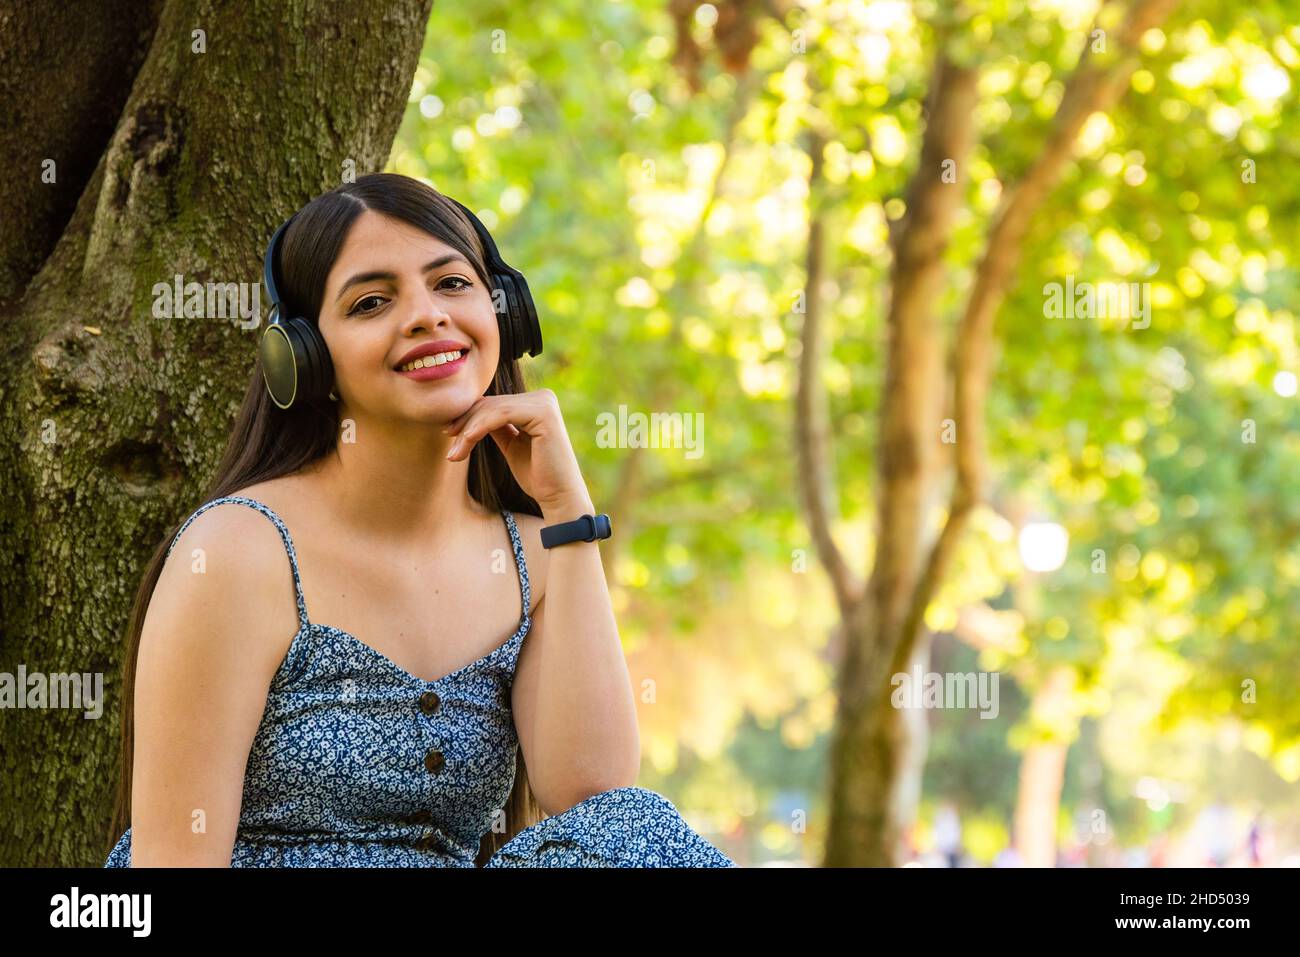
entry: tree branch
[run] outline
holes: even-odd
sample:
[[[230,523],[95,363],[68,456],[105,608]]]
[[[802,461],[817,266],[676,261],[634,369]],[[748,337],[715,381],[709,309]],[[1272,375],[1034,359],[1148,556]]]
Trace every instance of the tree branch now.
[[[956,474],[947,519],[928,559],[925,573],[915,591],[905,630],[905,645],[911,643],[937,586],[943,580],[969,516],[983,495],[985,430],[984,411],[988,387],[993,322],[1012,282],[1028,227],[1072,159],[1073,146],[1087,118],[1095,112],[1110,110],[1119,100],[1138,61],[1138,43],[1143,33],[1167,19],[1178,0],[1135,0],[1119,29],[1106,38],[1107,52],[1093,54],[1094,31],[1089,31],[1079,63],[1068,81],[1043,150],[1018,182],[1006,191],[988,233],[985,248],[953,348],[955,419],[960,430],[956,450]]]
[[[823,151],[826,143],[826,135],[815,125],[807,132],[807,150],[811,163],[809,179],[810,212],[806,259],[805,306],[795,400],[795,441],[800,493],[816,551],[830,578],[841,613],[846,616],[854,604],[861,600],[866,588],[849,567],[832,534],[829,500],[833,480],[833,457],[829,441],[829,421],[820,373],[824,356],[822,288],[825,280],[825,240],[822,211],[817,201],[822,180]]]

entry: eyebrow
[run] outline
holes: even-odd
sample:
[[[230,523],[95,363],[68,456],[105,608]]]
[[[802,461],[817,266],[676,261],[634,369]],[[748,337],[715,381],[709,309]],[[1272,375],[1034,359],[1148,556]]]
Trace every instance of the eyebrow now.
[[[396,281],[397,277],[394,273],[382,270],[374,270],[355,274],[343,284],[336,299],[336,303],[341,300],[348,289],[356,285],[378,280]],[[429,262],[420,271],[425,274],[450,262],[459,261],[467,265],[471,265],[464,257],[457,253],[450,253],[439,257]]]

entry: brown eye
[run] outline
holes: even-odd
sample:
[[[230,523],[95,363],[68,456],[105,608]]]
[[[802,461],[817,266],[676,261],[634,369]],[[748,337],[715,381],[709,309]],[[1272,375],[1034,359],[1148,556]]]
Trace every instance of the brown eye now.
[[[367,313],[375,311],[379,306],[368,309],[361,309],[362,304],[370,301],[375,300],[382,304],[385,300],[381,297],[377,295],[369,295],[361,299],[353,306],[348,315],[360,313]]]
[[[463,284],[457,286],[449,287],[456,291],[459,291],[471,287],[473,283],[458,276],[450,276],[443,280],[443,283],[453,281]]]

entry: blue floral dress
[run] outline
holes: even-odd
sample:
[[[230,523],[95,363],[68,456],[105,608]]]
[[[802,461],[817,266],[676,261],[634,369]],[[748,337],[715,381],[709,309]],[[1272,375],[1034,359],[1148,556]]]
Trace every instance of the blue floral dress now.
[[[474,867],[482,836],[505,820],[503,811],[514,782],[517,739],[509,694],[520,649],[530,626],[530,587],[523,547],[512,512],[502,509],[517,564],[522,597],[522,616],[516,631],[486,656],[432,682],[417,678],[348,631],[309,622],[293,543],[284,522],[267,506],[249,497],[228,496],[207,501],[186,520],[169,549],[199,513],[226,501],[256,508],[276,525],[289,555],[300,625],[269,688],[265,710],[249,754],[231,867]],[[521,831],[492,855],[486,867],[736,867],[735,863],[691,828],[667,797],[638,786],[604,791]],[[128,826],[108,856],[105,867],[130,867],[131,830]]]

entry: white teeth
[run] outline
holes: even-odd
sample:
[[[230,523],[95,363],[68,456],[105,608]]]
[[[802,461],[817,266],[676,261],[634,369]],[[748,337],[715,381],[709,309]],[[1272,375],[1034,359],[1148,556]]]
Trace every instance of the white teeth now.
[[[400,367],[401,371],[414,371],[421,368],[444,364],[455,360],[461,357],[460,351],[452,351],[429,356],[423,357]]]

